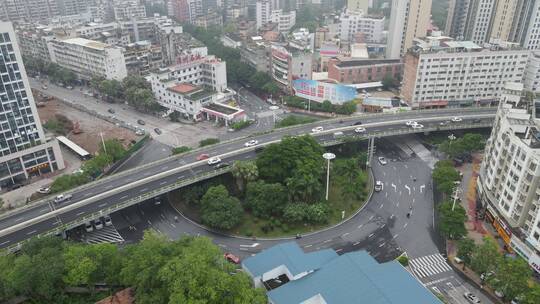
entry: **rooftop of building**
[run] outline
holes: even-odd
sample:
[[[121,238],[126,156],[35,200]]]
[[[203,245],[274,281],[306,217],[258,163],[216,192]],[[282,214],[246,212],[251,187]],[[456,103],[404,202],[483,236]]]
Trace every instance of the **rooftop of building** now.
[[[305,254],[296,242],[290,242],[271,247],[252,257],[246,259],[243,264],[252,276],[258,277],[284,264],[293,275],[304,273],[305,275],[290,281],[272,290],[267,293],[271,302],[276,304],[291,303],[312,303],[308,300],[320,300],[316,303],[344,303],[353,304],[357,303],[384,304],[411,303],[440,304],[439,300],[396,261],[380,264],[365,251],[348,253],[339,256],[330,248]],[[277,273],[271,273],[268,279],[272,279]]]
[[[449,53],[458,53],[471,52],[490,51],[515,50],[519,50],[523,49],[518,44],[499,40],[494,40],[481,46],[471,41],[459,41],[447,36],[442,35],[442,33],[437,31],[433,31],[431,36],[419,38],[415,38],[413,42],[414,44],[408,51],[416,54],[425,53],[435,53],[443,51]]]
[[[223,104],[217,103],[211,103],[204,106],[205,109],[221,113],[227,115],[231,115],[239,112],[242,111],[241,109],[228,106]]]
[[[369,59],[349,60],[342,58],[336,63],[336,67],[341,68],[349,68],[363,66],[367,66],[385,64],[400,64],[402,60],[398,59]]]
[[[190,84],[186,83],[181,83],[167,89],[170,90],[170,91],[182,94],[186,94],[191,93],[197,90],[200,90],[200,88]]]
[[[97,41],[78,37],[76,38],[72,38],[64,40],[61,41],[64,43],[76,45],[77,45],[97,50],[103,50],[106,48],[110,47],[110,45]]]

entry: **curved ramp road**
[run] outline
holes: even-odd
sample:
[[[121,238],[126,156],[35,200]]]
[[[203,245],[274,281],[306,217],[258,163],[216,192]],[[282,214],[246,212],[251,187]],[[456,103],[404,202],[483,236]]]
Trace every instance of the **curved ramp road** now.
[[[447,130],[486,127],[491,124],[496,112],[496,108],[471,108],[469,109],[449,109],[405,112],[396,114],[371,114],[341,119],[328,120],[310,124],[275,130],[268,133],[225,142],[196,150],[186,154],[171,157],[105,178],[67,192],[72,195],[71,200],[55,205],[50,197],[24,208],[13,211],[0,216],[0,248],[12,247],[27,239],[44,233],[66,229],[79,225],[84,222],[183,186],[227,172],[227,169],[216,169],[203,161],[198,161],[197,156],[203,153],[213,156],[218,156],[225,162],[255,158],[255,148],[279,141],[284,136],[310,134],[312,129],[319,126],[323,127],[324,131],[312,135],[320,142],[325,145],[337,144],[333,134],[340,131],[346,135],[359,135],[353,132],[360,121],[366,132],[361,136],[371,136],[380,137],[442,129]],[[405,125],[408,120],[414,120],[424,125],[424,129],[414,129]],[[460,122],[440,126],[441,122],[449,121],[455,115],[464,119]],[[253,147],[245,147],[244,143],[251,139],[256,139],[259,144]]]

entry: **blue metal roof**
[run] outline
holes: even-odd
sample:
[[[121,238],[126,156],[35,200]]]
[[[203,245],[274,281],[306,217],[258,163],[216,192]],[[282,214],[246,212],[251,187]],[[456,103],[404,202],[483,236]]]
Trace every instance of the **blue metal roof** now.
[[[250,272],[253,277],[257,277],[277,267],[282,265],[286,266],[293,276],[304,272],[318,269],[322,266],[338,256],[332,249],[328,249],[310,253],[304,253],[303,251],[296,242],[286,242],[264,250],[256,255],[248,258],[243,261],[243,265]]]
[[[367,304],[384,304],[407,303],[440,304],[441,302],[396,261],[379,264],[366,252],[351,252],[343,255],[332,260],[318,270],[297,280],[291,281],[269,292],[268,297],[274,304],[297,304],[318,295],[324,299],[327,304],[339,304],[343,303],[352,304],[358,303]]]

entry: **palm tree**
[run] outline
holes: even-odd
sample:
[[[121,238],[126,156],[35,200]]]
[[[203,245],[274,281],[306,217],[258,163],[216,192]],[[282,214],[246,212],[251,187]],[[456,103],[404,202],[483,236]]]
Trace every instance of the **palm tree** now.
[[[258,167],[254,161],[235,161],[232,167],[231,172],[235,178],[239,190],[243,192],[245,188],[245,186],[248,182],[255,181],[258,177]]]

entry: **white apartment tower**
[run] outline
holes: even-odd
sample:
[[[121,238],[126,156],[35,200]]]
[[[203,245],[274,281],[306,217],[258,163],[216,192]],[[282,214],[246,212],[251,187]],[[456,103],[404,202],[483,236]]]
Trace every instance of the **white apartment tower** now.
[[[379,18],[366,16],[361,12],[348,10],[340,15],[339,34],[340,40],[349,43],[353,42],[355,34],[360,33],[364,33],[366,42],[377,43],[381,43],[385,37],[383,35],[385,20],[384,16]]]
[[[0,22],[0,189],[8,188],[13,185],[23,183],[30,177],[64,169],[64,163],[58,143],[54,138],[46,138],[38,114],[28,80],[15,34],[11,23],[5,22]]]
[[[540,195],[540,102],[524,98],[523,84],[518,83],[507,83],[501,95],[499,106],[490,138],[487,143],[478,181],[478,190],[482,203],[486,208],[486,218],[495,226],[503,241],[512,249],[525,258],[536,271],[540,272]]]
[[[347,0],[347,9],[351,11],[362,12],[367,15],[368,13],[369,4],[370,0]]]
[[[431,9],[432,0],[393,0],[392,3],[387,46],[386,57],[392,59],[400,58],[413,44],[413,39],[417,37],[425,37],[430,23]]]
[[[271,3],[269,0],[258,0],[256,3],[256,28],[257,30],[263,26],[264,25],[271,21],[271,12],[272,8]]]
[[[445,106],[455,104],[491,103],[498,99],[506,82],[522,82],[530,52],[514,44],[493,45],[489,48],[485,48],[469,41],[454,41],[451,37],[435,36],[415,39],[415,44],[407,53],[405,57],[403,83],[400,91],[403,99],[413,107],[424,107]]]

